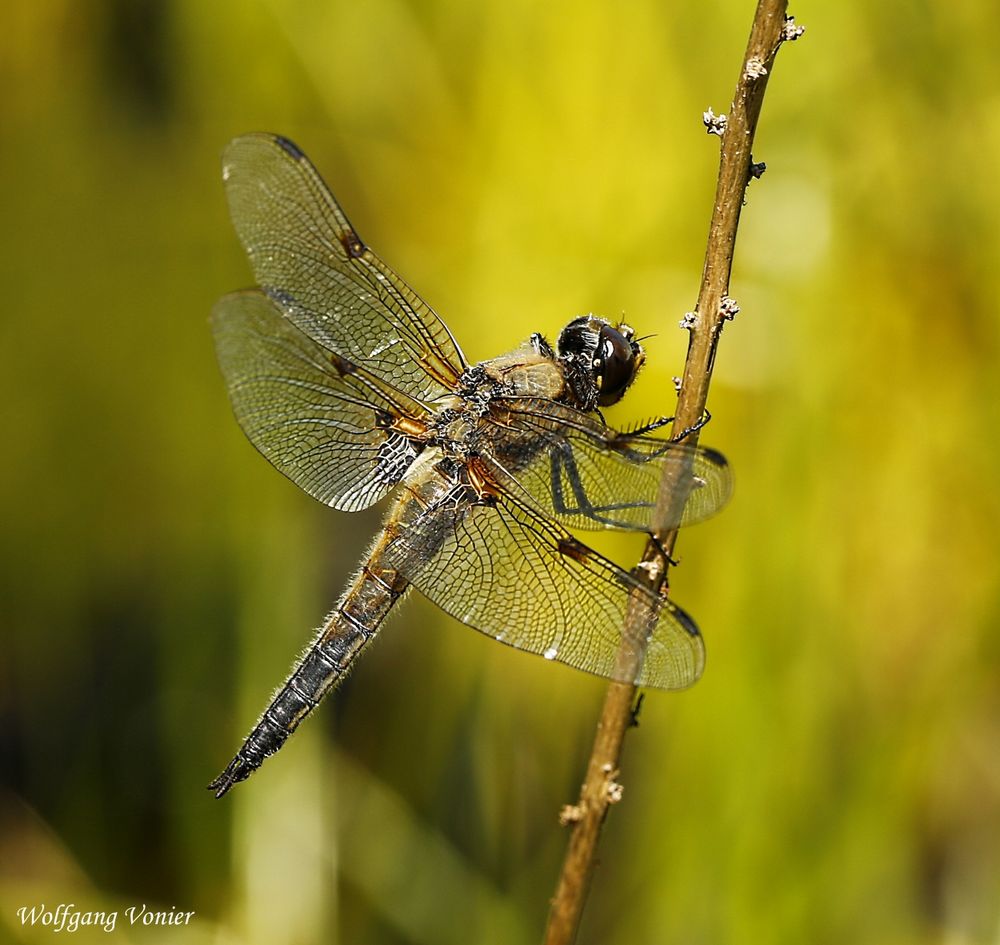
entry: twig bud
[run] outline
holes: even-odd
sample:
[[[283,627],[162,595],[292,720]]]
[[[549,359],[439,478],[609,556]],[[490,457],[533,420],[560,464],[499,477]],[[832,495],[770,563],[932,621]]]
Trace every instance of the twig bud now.
[[[710,106],[703,114],[703,122],[706,128],[708,134],[722,135],[725,129],[727,121],[727,116],[723,114],[716,115]]]
[[[782,41],[794,41],[800,38],[805,33],[805,27],[797,25],[793,15],[786,15],[785,22],[782,31]]]
[[[564,805],[559,814],[559,822],[561,826],[567,826],[581,820],[583,816],[583,810],[582,805],[577,804],[575,805]]]

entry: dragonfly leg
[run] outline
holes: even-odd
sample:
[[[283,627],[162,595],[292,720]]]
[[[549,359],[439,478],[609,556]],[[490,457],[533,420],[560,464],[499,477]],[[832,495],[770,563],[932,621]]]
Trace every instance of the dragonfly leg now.
[[[671,437],[671,442],[676,443],[683,441],[688,436],[698,431],[708,423],[712,419],[710,411],[706,407],[698,421],[679,433]]]
[[[602,505],[594,505],[588,497],[571,448],[563,447],[553,451],[550,458],[550,472],[551,490],[554,510],[559,515],[581,515],[608,527],[630,530],[636,528],[635,523],[614,518],[609,513],[648,507],[646,503],[629,503]],[[564,476],[572,494],[571,498],[575,505],[568,501],[563,486]]]
[[[679,560],[675,560],[671,555],[667,553],[666,549],[657,535],[650,530],[647,534],[648,540],[654,544],[660,554],[669,566],[676,567],[679,565]]]
[[[653,432],[674,421],[675,417],[661,417],[647,423],[632,430],[627,431],[630,436],[641,436]]]

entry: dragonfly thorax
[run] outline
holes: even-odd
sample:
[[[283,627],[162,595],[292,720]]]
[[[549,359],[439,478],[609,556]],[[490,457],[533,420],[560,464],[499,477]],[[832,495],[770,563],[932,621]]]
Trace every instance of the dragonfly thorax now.
[[[431,425],[432,434],[431,443],[439,447],[445,456],[462,460],[468,457],[473,452],[472,445],[478,422],[486,408],[462,399],[456,399],[454,405],[441,410],[435,417]]]

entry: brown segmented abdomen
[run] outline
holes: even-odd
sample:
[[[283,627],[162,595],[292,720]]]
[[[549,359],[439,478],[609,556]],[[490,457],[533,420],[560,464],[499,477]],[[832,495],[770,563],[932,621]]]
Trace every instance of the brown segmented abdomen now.
[[[407,483],[388,514],[382,531],[371,548],[364,565],[325,622],[312,645],[296,665],[228,766],[208,787],[220,798],[235,784],[249,777],[268,757],[278,751],[301,722],[341,680],[366,644],[374,637],[387,615],[410,586],[402,574],[411,574],[439,550],[446,534],[441,508],[453,508],[456,495],[469,488],[445,477],[430,465],[416,483]],[[427,528],[428,515],[439,523]],[[420,538],[411,542],[411,530]]]

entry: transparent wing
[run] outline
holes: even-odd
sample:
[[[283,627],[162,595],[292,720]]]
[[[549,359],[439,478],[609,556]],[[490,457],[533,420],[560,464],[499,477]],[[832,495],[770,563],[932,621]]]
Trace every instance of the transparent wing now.
[[[287,139],[267,134],[252,134],[233,139],[223,154],[223,175],[233,223],[249,257],[257,282],[288,318],[319,344],[364,368],[423,404],[449,392],[465,367],[465,360],[445,324],[379,257],[364,245],[314,167],[297,147]]]
[[[685,503],[674,508],[665,527],[685,526],[709,518],[727,502],[732,492],[732,473],[723,455],[709,448],[679,444],[655,436],[618,433],[576,409],[549,401],[528,398],[499,400],[488,420],[482,453],[506,487],[516,490],[540,511],[575,529],[611,528],[649,531],[663,474],[673,471],[680,486],[689,490]]]
[[[510,645],[603,677],[666,689],[679,689],[691,685],[702,675],[705,648],[695,623],[678,606],[643,587],[634,577],[576,540],[556,523],[539,516],[532,508],[504,495],[495,505],[443,504],[433,514],[439,521],[402,535],[400,541],[414,543],[404,556],[413,563],[405,577],[431,601],[459,620]],[[628,673],[620,651],[626,612],[635,607],[632,624],[650,639],[639,677]],[[434,554],[422,554],[421,535],[436,534]]]
[[[417,454],[409,440],[378,422],[403,415],[409,408],[367,374],[315,342],[296,327],[258,290],[234,293],[221,299],[213,309],[212,322],[218,356],[237,420],[255,447],[278,469],[315,498],[340,510],[353,511],[368,507],[386,494],[404,473]]]

